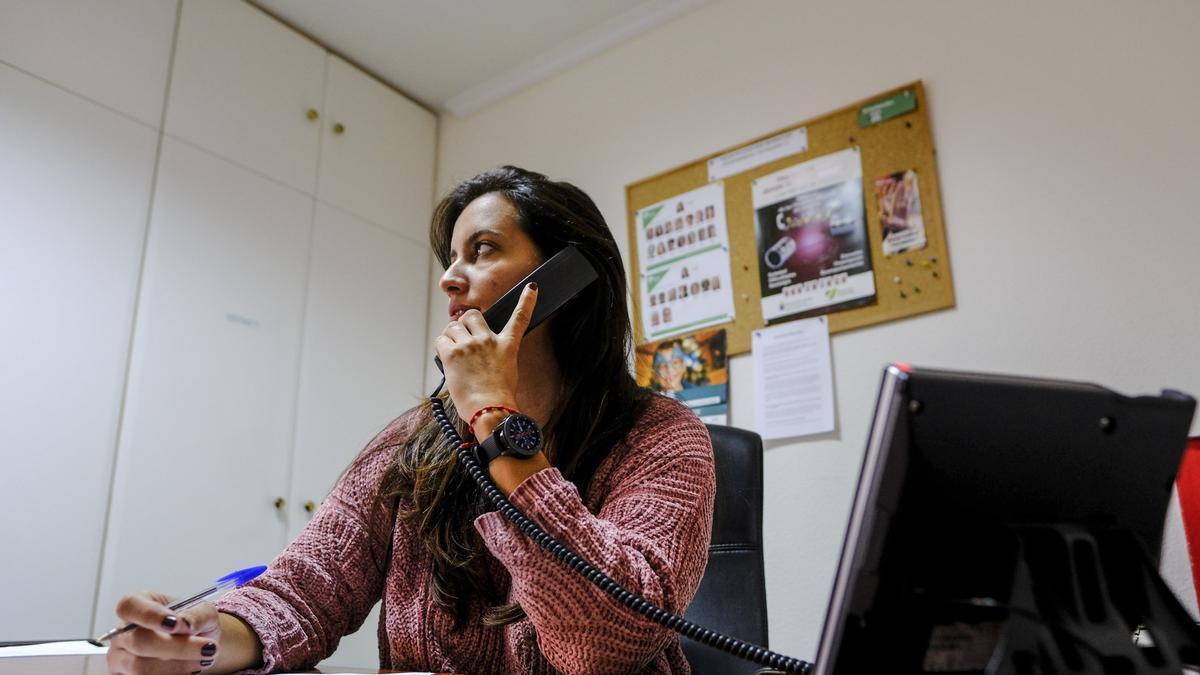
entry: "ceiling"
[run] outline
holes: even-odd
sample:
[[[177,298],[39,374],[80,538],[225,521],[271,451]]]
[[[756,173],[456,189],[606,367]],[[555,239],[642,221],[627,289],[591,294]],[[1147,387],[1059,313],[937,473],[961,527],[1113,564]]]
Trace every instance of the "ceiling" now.
[[[566,69],[617,44],[705,4],[709,0],[337,0],[249,0],[255,4],[428,107],[462,117]]]

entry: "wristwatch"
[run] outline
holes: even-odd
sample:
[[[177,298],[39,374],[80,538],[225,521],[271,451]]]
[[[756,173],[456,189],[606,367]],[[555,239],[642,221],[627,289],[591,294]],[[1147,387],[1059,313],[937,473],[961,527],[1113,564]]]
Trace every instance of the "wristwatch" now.
[[[542,448],[544,439],[541,429],[531,417],[520,413],[511,413],[493,429],[491,434],[479,444],[479,460],[485,465],[500,455],[524,459],[532,458]]]

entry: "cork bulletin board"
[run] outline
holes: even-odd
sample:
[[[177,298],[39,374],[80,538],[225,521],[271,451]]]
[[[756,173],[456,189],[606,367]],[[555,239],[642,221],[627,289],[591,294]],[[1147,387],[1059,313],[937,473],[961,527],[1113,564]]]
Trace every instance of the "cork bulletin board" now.
[[[875,299],[868,304],[844,309],[833,308],[828,315],[831,334],[947,308],[955,304],[935,160],[936,153],[930,131],[927,100],[920,80],[873,96],[824,115],[770,133],[626,186],[626,190],[636,342],[644,342],[638,274],[641,251],[637,214],[641,209],[709,184],[709,161],[802,128],[807,136],[807,149],[722,178],[729,240],[735,320],[720,327],[727,329],[727,353],[732,356],[751,350],[751,332],[764,326],[759,275],[760,258],[757,241],[751,187],[755,179],[812,159],[856,147],[861,158],[864,209],[875,288]],[[916,172],[926,245],[890,255],[883,250],[884,231],[875,194],[875,180],[909,171]]]

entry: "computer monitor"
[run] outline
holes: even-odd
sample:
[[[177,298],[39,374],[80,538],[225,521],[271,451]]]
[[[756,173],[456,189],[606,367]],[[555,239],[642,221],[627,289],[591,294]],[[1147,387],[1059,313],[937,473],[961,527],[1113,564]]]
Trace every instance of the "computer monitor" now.
[[[816,674],[957,672],[964,673],[1133,672],[1180,672],[1180,664],[1199,661],[1195,626],[1156,573],[1164,518],[1195,406],[1193,398],[1168,390],[1157,396],[1127,397],[1093,384],[921,369],[896,364],[886,367],[816,659]],[[1140,628],[1148,633],[1137,644],[1130,636]]]

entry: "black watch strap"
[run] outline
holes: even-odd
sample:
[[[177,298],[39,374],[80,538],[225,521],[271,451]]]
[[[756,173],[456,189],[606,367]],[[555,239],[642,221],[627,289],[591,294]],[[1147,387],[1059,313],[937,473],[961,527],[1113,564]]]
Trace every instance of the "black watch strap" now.
[[[479,444],[479,458],[481,463],[485,465],[503,454],[503,452],[499,445],[494,433],[485,438]]]

